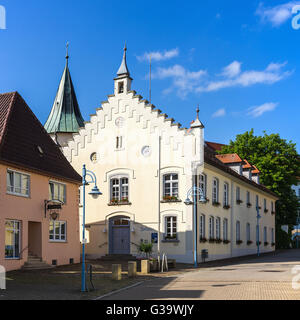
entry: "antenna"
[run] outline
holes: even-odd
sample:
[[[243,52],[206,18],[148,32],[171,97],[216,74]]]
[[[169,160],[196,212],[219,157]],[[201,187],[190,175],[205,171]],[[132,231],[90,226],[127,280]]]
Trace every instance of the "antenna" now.
[[[150,80],[149,85],[149,101],[151,105],[151,98],[152,100],[151,94],[152,94],[151,90],[152,90],[151,86],[152,76],[152,57],[150,52],[150,76],[149,74],[150,79],[148,80]]]

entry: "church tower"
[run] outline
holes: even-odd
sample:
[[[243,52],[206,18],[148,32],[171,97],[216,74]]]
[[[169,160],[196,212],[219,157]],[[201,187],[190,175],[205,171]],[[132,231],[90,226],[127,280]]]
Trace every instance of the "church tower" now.
[[[71,77],[68,64],[69,57],[68,52],[68,43],[67,45],[66,64],[59,86],[54,102],[53,106],[47,121],[46,120],[45,128],[52,138],[59,146],[63,147],[67,145],[67,141],[71,139],[74,133],[78,133],[80,128],[84,126],[84,120],[82,116],[80,111]]]
[[[127,66],[127,56],[126,58],[127,51],[127,47],[125,43],[125,45],[124,52],[122,62],[120,67],[117,73],[117,77],[114,79],[115,83],[114,92],[115,95],[120,95],[124,94],[126,95],[130,90],[131,92],[131,82],[134,80],[130,77],[130,73]]]

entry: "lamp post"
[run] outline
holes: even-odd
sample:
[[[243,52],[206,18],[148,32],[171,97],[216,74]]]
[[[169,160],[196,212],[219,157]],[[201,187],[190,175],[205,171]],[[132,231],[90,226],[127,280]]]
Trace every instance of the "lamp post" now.
[[[197,256],[197,201],[199,194],[200,196],[200,203],[206,203],[206,199],[204,195],[204,193],[202,189],[194,185],[188,192],[187,194],[187,198],[185,202],[186,205],[190,205],[193,204],[193,209],[194,229],[194,267],[196,268],[198,267]],[[193,201],[191,200],[190,199],[191,194],[193,197]]]
[[[259,211],[259,207],[257,204],[256,208],[257,212],[257,254],[259,258],[260,254],[260,233],[259,224],[259,220],[261,217]]]
[[[82,175],[83,195],[83,222],[82,227],[83,225],[82,242],[82,275],[81,280],[82,278],[81,286],[81,290],[82,292],[86,292],[86,282],[85,261],[85,246],[86,242],[85,235],[85,192],[85,187],[91,183],[94,183],[94,186],[92,190],[89,194],[93,196],[93,198],[97,198],[100,195],[102,195],[97,186],[97,182],[96,175],[91,171],[86,169],[86,165],[83,165]],[[87,176],[92,179],[90,180],[92,181],[87,181]]]

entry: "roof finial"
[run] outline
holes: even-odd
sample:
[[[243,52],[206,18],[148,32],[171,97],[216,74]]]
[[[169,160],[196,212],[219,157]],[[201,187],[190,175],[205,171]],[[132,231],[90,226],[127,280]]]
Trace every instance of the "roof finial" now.
[[[197,118],[199,121],[199,115],[200,111],[199,104],[197,106]]]
[[[125,75],[130,76],[130,75],[127,65],[126,59],[127,45],[125,41],[125,43],[124,52],[122,62],[120,67],[117,73],[118,76]]]
[[[69,43],[68,41],[66,44],[66,59],[68,62],[69,57],[68,53]]]

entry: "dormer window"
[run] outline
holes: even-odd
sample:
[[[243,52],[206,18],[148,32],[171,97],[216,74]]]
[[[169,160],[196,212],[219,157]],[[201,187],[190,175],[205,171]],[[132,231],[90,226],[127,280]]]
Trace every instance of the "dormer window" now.
[[[118,93],[120,94],[124,93],[124,82],[119,82],[118,87]]]

